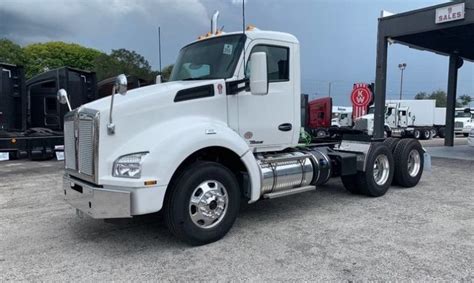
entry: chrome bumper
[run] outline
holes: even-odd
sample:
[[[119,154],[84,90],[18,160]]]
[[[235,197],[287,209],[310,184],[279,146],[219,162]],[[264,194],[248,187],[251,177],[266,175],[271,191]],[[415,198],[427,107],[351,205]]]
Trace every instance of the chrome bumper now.
[[[63,185],[65,200],[74,207],[84,213],[96,219],[117,218],[122,218],[131,217],[131,193],[128,191],[110,190],[92,186],[79,180],[70,178],[67,174],[63,178]]]

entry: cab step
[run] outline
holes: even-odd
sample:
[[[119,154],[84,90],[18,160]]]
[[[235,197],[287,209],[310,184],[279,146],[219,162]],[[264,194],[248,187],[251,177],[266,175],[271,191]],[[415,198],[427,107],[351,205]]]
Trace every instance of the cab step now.
[[[265,194],[264,193],[263,198],[267,199],[271,199],[281,197],[287,196],[291,195],[305,192],[309,191],[316,190],[316,186],[315,186],[309,185],[311,186],[305,186],[297,188],[288,189],[288,190],[281,191],[270,193]]]

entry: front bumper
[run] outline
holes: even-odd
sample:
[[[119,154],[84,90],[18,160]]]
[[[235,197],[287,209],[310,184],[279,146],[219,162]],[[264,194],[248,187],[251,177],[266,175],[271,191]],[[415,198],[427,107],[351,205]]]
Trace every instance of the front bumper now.
[[[63,178],[63,187],[66,201],[77,209],[90,216],[97,219],[116,218],[123,218],[132,217],[131,208],[131,192],[127,191],[106,189],[92,186],[86,183],[65,175]]]

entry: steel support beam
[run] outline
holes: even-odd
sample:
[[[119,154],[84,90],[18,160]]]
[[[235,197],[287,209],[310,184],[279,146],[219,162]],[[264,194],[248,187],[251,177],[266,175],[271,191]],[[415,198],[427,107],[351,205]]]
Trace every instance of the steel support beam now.
[[[376,71],[376,75],[374,97],[375,108],[374,119],[374,129],[373,138],[384,138],[384,129],[385,119],[384,112],[385,108],[386,92],[386,85],[387,63],[387,56],[388,42],[386,37],[379,25],[377,44]]]
[[[457,80],[458,74],[459,63],[460,59],[458,55],[454,54],[455,55],[450,55],[449,60],[449,68],[448,79],[447,94],[446,117],[446,128],[444,146],[454,146],[454,120],[456,101]]]

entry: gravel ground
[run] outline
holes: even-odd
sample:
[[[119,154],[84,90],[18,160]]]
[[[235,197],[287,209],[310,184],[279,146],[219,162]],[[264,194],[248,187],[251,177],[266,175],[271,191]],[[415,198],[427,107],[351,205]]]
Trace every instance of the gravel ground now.
[[[393,188],[382,198],[370,198],[348,194],[337,179],[316,191],[244,206],[233,228],[226,237],[216,243],[199,247],[190,247],[178,241],[169,234],[158,216],[142,217],[116,224],[85,218],[77,218],[73,209],[63,201],[61,187],[62,162],[0,162],[0,280],[56,281],[129,280],[139,281],[146,280],[266,280],[455,280],[473,281],[474,277],[474,205],[473,182],[474,162],[443,159],[434,159],[432,174],[425,174],[418,186],[411,189]]]

